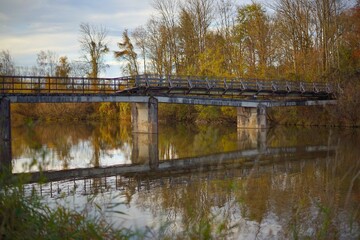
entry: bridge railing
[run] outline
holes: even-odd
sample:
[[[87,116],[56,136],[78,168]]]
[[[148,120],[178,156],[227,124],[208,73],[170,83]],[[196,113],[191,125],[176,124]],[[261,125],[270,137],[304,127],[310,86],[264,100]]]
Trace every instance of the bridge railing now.
[[[88,94],[113,93],[126,89],[133,85],[134,79],[130,77],[118,78],[99,78],[63,77],[26,76],[0,76],[0,93],[23,94],[32,94],[36,93],[47,94],[57,93],[70,94]]]
[[[224,96],[225,95],[276,95],[317,96],[328,96],[338,92],[339,88],[324,82],[306,82],[279,80],[247,79],[241,78],[212,78],[208,77],[176,76],[173,75],[167,76],[152,74],[148,74],[131,77],[109,78],[49,77],[39,76],[0,76],[0,94],[102,94],[116,93],[137,94],[159,94],[202,95],[207,94]]]
[[[322,82],[301,82],[297,81],[275,80],[252,79],[234,78],[214,78],[185,76],[172,76],[150,75],[138,75],[136,78],[134,87],[138,93],[159,92],[164,92],[170,94],[182,93],[183,94],[216,94],[220,95],[235,94],[266,94],[289,95],[293,94],[300,95],[327,95],[335,93],[336,89],[335,87],[328,83]]]

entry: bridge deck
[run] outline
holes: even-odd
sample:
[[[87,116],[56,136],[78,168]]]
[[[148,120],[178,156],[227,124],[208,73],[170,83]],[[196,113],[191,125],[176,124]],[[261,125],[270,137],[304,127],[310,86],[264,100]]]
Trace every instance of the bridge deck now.
[[[26,76],[0,76],[0,96],[23,95],[45,95],[49,96],[56,95],[76,95],[80,96],[99,95],[113,95],[113,94],[125,96],[204,96],[218,98],[243,98],[255,97],[271,99],[278,98],[327,99],[334,99],[341,89],[325,82],[302,82],[279,80],[272,80],[229,78],[211,78],[168,76],[167,77],[156,75],[139,75],[134,77],[108,78],[77,78],[73,77],[65,78],[58,77]]]

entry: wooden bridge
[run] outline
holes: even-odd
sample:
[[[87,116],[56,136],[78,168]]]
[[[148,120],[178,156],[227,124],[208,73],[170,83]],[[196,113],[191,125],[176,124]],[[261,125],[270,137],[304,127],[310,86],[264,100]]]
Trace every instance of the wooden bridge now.
[[[234,78],[221,78],[178,76],[140,75],[132,77],[108,78],[81,78],[71,77],[67,78],[39,76],[0,76],[0,158],[11,162],[10,103],[61,103],[70,102],[74,103],[93,102],[126,102],[133,103],[131,114],[133,131],[140,133],[158,133],[158,103],[187,104],[237,107],[237,128],[253,128],[258,129],[267,128],[266,111],[267,107],[302,106],[336,104],[336,98],[342,91],[340,87],[324,82],[304,82],[280,80],[269,80]]]

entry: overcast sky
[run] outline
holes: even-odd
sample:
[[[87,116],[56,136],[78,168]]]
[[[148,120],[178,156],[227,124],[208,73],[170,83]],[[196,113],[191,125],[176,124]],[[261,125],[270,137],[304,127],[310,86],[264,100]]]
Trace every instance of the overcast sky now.
[[[80,55],[79,36],[79,25],[84,22],[93,25],[101,25],[107,28],[111,52],[117,50],[116,43],[121,41],[121,35],[124,29],[132,30],[137,27],[145,24],[151,15],[155,13],[151,4],[151,0],[39,0],[0,0],[0,50],[8,50],[17,66],[35,66],[37,55],[41,50],[47,51],[48,50],[56,52],[60,56],[67,56],[69,60],[78,60]],[[111,66],[103,76],[110,77],[123,75],[112,54],[108,54],[107,59],[107,63]],[[241,0],[237,2],[242,4],[251,2],[251,0]]]

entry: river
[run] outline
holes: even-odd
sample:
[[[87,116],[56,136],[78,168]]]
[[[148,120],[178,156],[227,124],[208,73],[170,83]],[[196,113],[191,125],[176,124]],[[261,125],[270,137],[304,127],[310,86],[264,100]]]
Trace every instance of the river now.
[[[55,178],[50,182],[40,184],[36,183],[26,185],[27,193],[37,191],[50,206],[65,205],[80,211],[88,211],[90,215],[100,214],[117,226],[147,231],[155,238],[182,238],[197,239],[206,236],[227,239],[290,239],[302,238],[321,239],[360,239],[360,131],[356,129],[277,127],[262,131],[252,130],[237,130],[236,125],[224,126],[200,126],[177,124],[160,124],[158,135],[132,133],[130,123],[115,121],[104,122],[46,123],[12,127],[12,173],[51,171],[48,178]],[[79,173],[86,177],[79,179]]]

